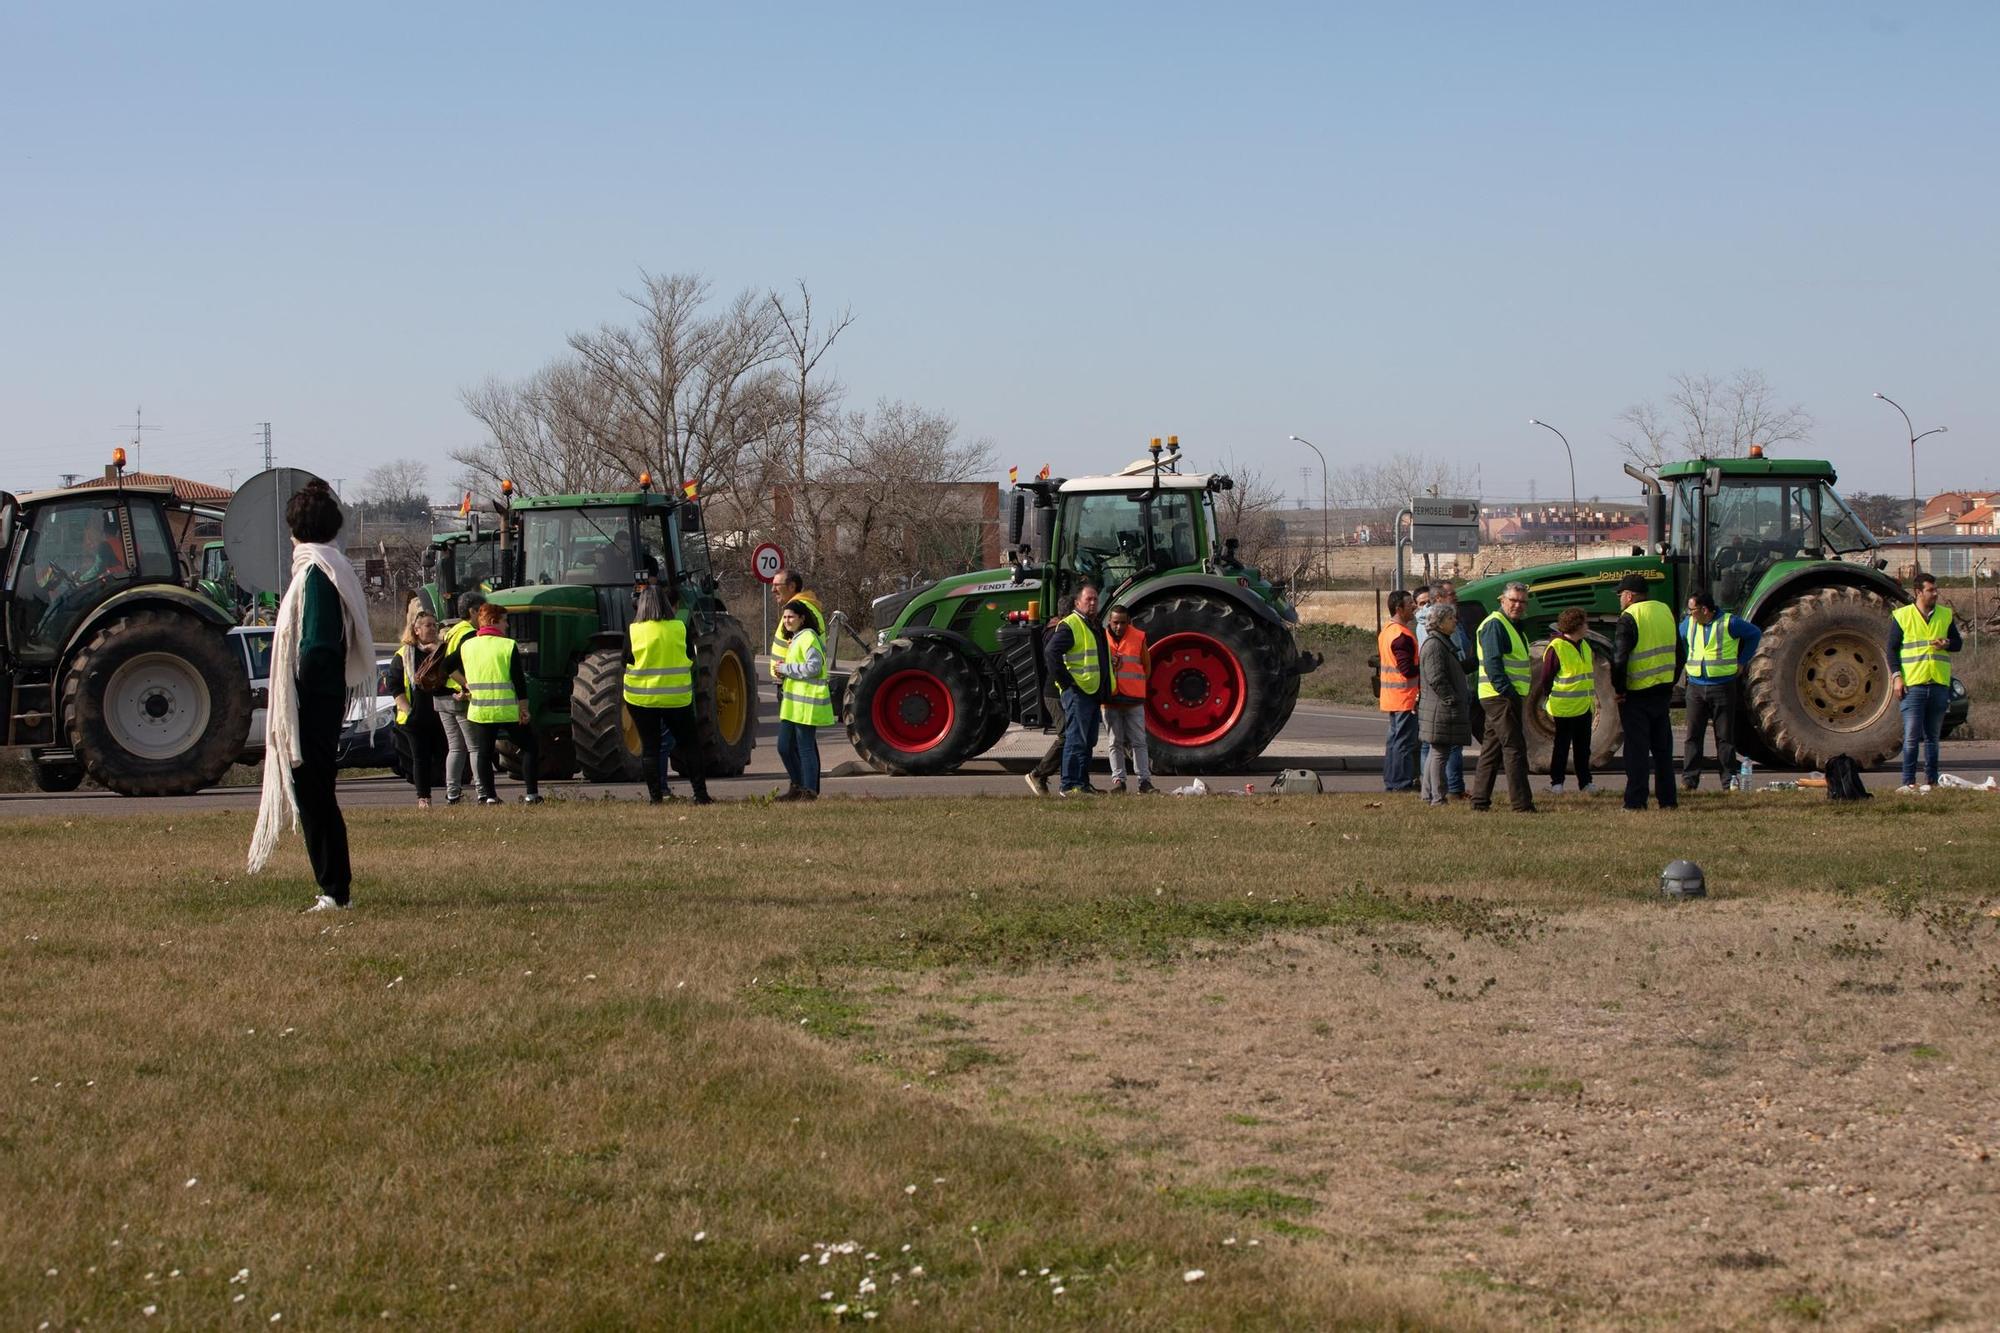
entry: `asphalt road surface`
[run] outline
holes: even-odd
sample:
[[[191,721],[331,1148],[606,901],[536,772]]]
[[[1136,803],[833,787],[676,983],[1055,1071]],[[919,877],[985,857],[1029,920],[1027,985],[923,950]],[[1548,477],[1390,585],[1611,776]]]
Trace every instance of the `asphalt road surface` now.
[[[1303,703],[1254,772],[1203,775],[1209,789],[1242,791],[1246,783],[1264,791],[1276,770],[1287,767],[1314,768],[1329,791],[1380,791],[1379,763],[1384,729],[1381,715],[1373,710]],[[936,777],[893,777],[867,772],[836,776],[859,768],[840,728],[821,731],[824,795],[887,798],[926,795],[1029,795],[1023,775],[1051,738],[1038,733],[1011,732],[992,752],[951,775]],[[90,790],[64,795],[25,793],[0,795],[0,817],[107,815],[256,808],[257,787],[214,787],[184,798],[131,798]],[[769,795],[786,785],[774,745],[775,715],[759,716],[758,741],[748,775],[712,783],[711,792],[721,800]],[[346,808],[411,806],[415,799],[409,784],[384,776],[343,778],[339,797]],[[1976,781],[2000,769],[2000,746],[1983,742],[1945,743],[1944,767]],[[575,781],[544,782],[543,792],[552,798],[644,800],[640,784],[608,785]],[[499,793],[508,800],[519,798],[519,784],[503,778]],[[1600,775],[1599,787],[1622,785],[1622,771]],[[1101,748],[1093,781],[1104,785],[1106,768]],[[1157,784],[1167,791],[1191,779],[1161,777]],[[1760,771],[1760,778],[1781,779],[1797,774]],[[1880,775],[1871,777],[1870,786],[1880,791],[1885,783]],[[686,796],[686,784],[676,779],[676,790]],[[442,809],[442,790],[434,798]]]

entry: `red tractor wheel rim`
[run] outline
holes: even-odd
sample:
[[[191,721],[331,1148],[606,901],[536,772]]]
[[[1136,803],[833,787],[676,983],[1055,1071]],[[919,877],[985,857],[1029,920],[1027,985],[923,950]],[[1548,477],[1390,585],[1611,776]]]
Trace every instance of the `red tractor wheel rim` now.
[[[1211,743],[1228,733],[1240,720],[1247,700],[1243,670],[1235,654],[1220,641],[1198,632],[1171,633],[1151,646],[1153,664],[1148,683],[1147,720],[1150,733],[1168,744],[1189,747]]]
[[[951,731],[956,712],[950,691],[938,677],[923,669],[909,668],[894,673],[879,686],[873,696],[871,714],[877,734],[892,747],[906,753],[921,753],[937,747]]]

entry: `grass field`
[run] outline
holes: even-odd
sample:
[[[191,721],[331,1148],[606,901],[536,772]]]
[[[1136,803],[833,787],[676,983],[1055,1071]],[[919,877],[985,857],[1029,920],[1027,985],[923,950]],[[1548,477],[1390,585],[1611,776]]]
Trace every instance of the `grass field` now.
[[[419,1323],[458,1326],[1306,1327],[1973,1325],[1995,1307],[2000,985],[1993,797],[1939,795],[1848,810],[1773,793],[1633,818],[1576,798],[1532,819],[1340,797],[1087,804],[998,800],[829,801],[799,811],[752,803],[697,810],[563,802],[538,810],[356,813],[357,910],[300,915],[310,893],[295,841],[266,878],[241,875],[248,815],[0,823],[0,1241],[0,1317],[9,1326]],[[1651,887],[1671,856],[1701,859],[1715,896],[1675,905]]]

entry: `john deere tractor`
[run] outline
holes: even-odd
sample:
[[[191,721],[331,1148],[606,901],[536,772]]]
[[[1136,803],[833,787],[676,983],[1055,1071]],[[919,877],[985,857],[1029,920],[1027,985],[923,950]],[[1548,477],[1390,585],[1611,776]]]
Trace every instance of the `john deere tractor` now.
[[[198,587],[196,570],[184,568],[173,535],[193,514],[166,486],[117,484],[0,496],[0,559],[4,559],[4,582],[0,584],[0,680],[7,702],[2,745],[29,749],[43,791],[74,790],[86,774],[111,790],[130,795],[181,795],[215,783],[242,752],[253,707],[244,667],[226,636],[236,615]]]
[[[1648,490],[1649,547],[1630,556],[1538,566],[1471,583],[1460,590],[1462,616],[1475,626],[1495,607],[1505,583],[1519,579],[1529,590],[1526,629],[1533,640],[1544,641],[1557,614],[1571,606],[1584,608],[1597,649],[1599,721],[1593,737],[1600,761],[1615,753],[1621,740],[1609,679],[1609,645],[1619,611],[1616,584],[1625,576],[1638,573],[1679,619],[1692,592],[1706,589],[1721,609],[1759,625],[1764,635],[1745,672],[1737,744],[1754,758],[1793,767],[1820,768],[1835,755],[1846,754],[1868,766],[1896,751],[1902,734],[1886,647],[1892,611],[1910,598],[1885,572],[1873,536],[1834,490],[1835,470],[1825,461],[1769,459],[1753,448],[1750,458],[1674,462],[1653,475],[1626,468]],[[1553,732],[1545,712],[1530,709],[1531,760],[1545,765]]]
[[[719,598],[698,503],[653,492],[644,478],[638,491],[513,499],[496,546],[495,586],[487,601],[508,611],[508,633],[520,643],[544,776],[565,777],[577,772],[592,781],[639,781],[638,738],[627,720],[622,699],[623,631],[631,620],[636,575],[648,575],[673,588],[681,605],[689,608],[697,643],[696,698],[707,775],[731,777],[745,771],[754,745],[752,646],[748,634]]]
[[[1146,711],[1153,765],[1164,773],[1227,769],[1259,755],[1291,717],[1302,675],[1318,664],[1318,656],[1300,653],[1294,636],[1296,613],[1278,587],[1236,559],[1233,541],[1217,545],[1213,497],[1234,485],[1228,476],[1180,473],[1178,443],[1163,457],[1157,440],[1151,456],[1112,476],[1035,480],[1015,489],[1009,510],[1013,565],[930,582],[876,600],[871,607],[876,646],[848,679],[842,708],[847,732],[860,757],[882,773],[945,773],[994,746],[1010,723],[1049,725],[1041,663],[1043,635],[1085,581],[1101,586],[1104,609],[1125,606],[1148,636],[1152,657]]]
[[[468,591],[488,592],[502,580],[500,531],[491,525],[433,535],[423,557],[423,602],[441,622],[456,616],[459,596]]]

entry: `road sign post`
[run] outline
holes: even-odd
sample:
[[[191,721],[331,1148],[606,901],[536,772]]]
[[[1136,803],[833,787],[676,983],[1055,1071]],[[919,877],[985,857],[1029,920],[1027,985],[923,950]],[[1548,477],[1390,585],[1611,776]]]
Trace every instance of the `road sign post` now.
[[[771,587],[784,568],[784,552],[774,543],[766,542],[758,545],[752,552],[752,572],[763,586],[760,598],[763,614],[763,636],[759,643],[768,644],[771,639]]]

